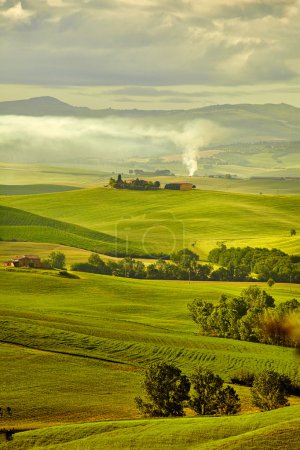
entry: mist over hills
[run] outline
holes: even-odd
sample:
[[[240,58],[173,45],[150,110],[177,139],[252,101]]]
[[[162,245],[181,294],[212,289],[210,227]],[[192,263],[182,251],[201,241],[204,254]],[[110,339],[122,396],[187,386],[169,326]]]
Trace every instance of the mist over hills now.
[[[103,118],[108,117],[149,119],[158,117],[168,123],[200,119],[209,120],[214,122],[230,131],[229,136],[223,136],[223,143],[242,142],[256,142],[268,140],[300,140],[300,109],[287,104],[235,104],[213,105],[195,109],[183,110],[145,110],[131,109],[123,110],[110,108],[106,109],[94,110],[87,107],[72,106],[53,97],[43,96],[23,100],[0,102],[0,115],[10,115],[40,117],[48,116],[86,118]],[[221,143],[219,139],[214,138],[211,143],[216,144]]]
[[[0,102],[0,157],[1,161],[24,162],[82,164],[100,165],[104,170],[112,168],[125,171],[129,168],[154,169],[163,166],[179,173],[189,173],[189,168],[185,169],[182,163],[183,156],[187,161],[198,160],[197,174],[215,174],[230,173],[240,176],[264,175],[277,176],[299,176],[300,128],[300,109],[286,104],[234,104],[216,105],[187,110],[123,110],[109,109],[93,110],[86,107],[73,106],[52,97],[38,97],[24,100]]]

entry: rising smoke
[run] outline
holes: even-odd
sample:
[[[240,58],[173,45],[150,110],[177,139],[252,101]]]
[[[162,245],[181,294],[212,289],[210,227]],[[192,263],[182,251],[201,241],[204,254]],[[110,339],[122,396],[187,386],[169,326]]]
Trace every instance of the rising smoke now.
[[[114,160],[139,156],[156,157],[167,153],[182,152],[182,161],[191,177],[197,170],[198,150],[211,142],[213,137],[220,134],[220,129],[212,122],[203,120],[179,121],[172,123],[163,119],[158,124],[157,119],[108,117],[100,119],[89,119],[66,117],[40,117],[2,116],[0,126],[0,157],[2,161],[29,162],[73,162],[79,159],[92,157],[107,158]]]

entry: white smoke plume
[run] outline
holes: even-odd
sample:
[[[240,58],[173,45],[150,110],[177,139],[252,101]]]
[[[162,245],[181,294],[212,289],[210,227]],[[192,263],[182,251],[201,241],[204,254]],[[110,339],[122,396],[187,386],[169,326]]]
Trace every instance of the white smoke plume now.
[[[2,116],[0,123],[0,158],[5,161],[34,162],[52,162],[67,161],[71,162],[83,157],[117,158],[128,158],[132,156],[157,156],[167,152],[171,154],[174,150],[182,152],[182,161],[191,176],[196,172],[198,152],[200,148],[210,143],[213,137],[220,135],[220,129],[213,122],[202,120],[181,121],[171,122],[162,118],[159,123],[155,117],[149,118],[108,117],[99,119],[86,119],[67,117],[40,117]]]

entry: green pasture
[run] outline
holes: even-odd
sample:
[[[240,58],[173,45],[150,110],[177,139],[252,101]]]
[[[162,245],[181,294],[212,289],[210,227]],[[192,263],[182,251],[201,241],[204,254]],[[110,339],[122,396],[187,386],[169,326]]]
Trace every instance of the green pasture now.
[[[150,363],[161,360],[176,364],[188,375],[200,365],[211,369],[228,381],[231,374],[241,368],[258,371],[268,367],[289,374],[297,373],[299,364],[293,349],[198,335],[198,331],[188,314],[187,303],[198,297],[217,302],[222,292],[232,296],[237,295],[248,283],[178,282],[167,282],[126,279],[81,273],[79,280],[64,279],[40,273],[9,271],[2,269],[0,273],[0,323],[0,367],[2,375],[0,383],[0,405],[10,405],[15,412],[9,423],[18,426],[86,420],[132,418],[138,417],[134,404],[134,397],[141,393],[140,383],[143,369]],[[299,298],[300,285],[275,284],[270,291],[277,301]],[[242,390],[240,395],[245,398],[244,411],[249,409],[249,395]]]
[[[74,186],[70,186],[46,184],[33,184],[31,185],[0,185],[0,195],[25,195],[36,194],[56,192],[62,192],[72,190],[76,190],[80,188]]]
[[[195,185],[198,190],[206,190],[241,193],[265,195],[300,194],[300,180],[274,179],[270,178],[260,179],[251,179],[247,178],[239,179],[232,178],[232,179],[219,178],[201,177],[197,176],[191,177],[178,176],[174,177],[146,177],[154,182],[157,178],[161,182],[162,186],[167,183],[171,183],[174,179],[178,182],[186,182],[187,180]]]
[[[118,449],[154,449],[173,449],[177,450],[188,449],[239,449],[243,448],[252,449],[298,449],[300,433],[299,428],[300,422],[299,418],[300,406],[291,408],[283,408],[279,410],[245,416],[211,418],[213,417],[196,418],[162,419],[123,421],[110,421],[99,423],[91,423],[54,427],[20,433],[17,433],[11,443],[3,444],[0,448],[7,449],[17,448],[23,450],[34,448],[60,449],[87,450],[93,450],[97,448],[105,450]]]
[[[2,185],[19,185],[21,189],[21,185],[40,185],[41,181],[50,185],[61,185],[83,187],[90,186],[94,186],[101,182],[108,179],[110,175],[102,171],[101,168],[78,166],[73,167],[61,165],[29,164],[21,164],[0,162],[0,177]]]
[[[168,254],[177,249],[187,246],[198,251],[202,259],[206,259],[208,251],[219,241],[224,241],[228,245],[277,247],[292,253],[300,253],[299,236],[290,237],[290,229],[297,229],[300,210],[299,196],[293,195],[275,196],[242,194],[208,191],[197,191],[181,192],[160,190],[150,192],[130,191],[123,191],[101,188],[60,193],[23,196],[1,197],[2,207],[0,237],[5,240],[31,241],[55,243],[78,247],[113,255],[130,254],[143,257],[152,257],[162,253]]]

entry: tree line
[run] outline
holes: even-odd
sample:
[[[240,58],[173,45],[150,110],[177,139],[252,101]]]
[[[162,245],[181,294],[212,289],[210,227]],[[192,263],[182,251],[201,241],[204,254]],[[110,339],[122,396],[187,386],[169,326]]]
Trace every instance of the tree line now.
[[[83,263],[76,263],[71,266],[71,270],[75,271],[79,271],[124,277],[143,279],[181,280],[196,280],[200,281],[208,280],[212,267],[207,264],[199,264],[199,256],[190,250],[186,249],[172,254],[170,262],[162,259],[158,260],[154,263],[147,266],[142,262],[129,257],[124,258],[119,261],[111,260],[104,262],[99,255],[95,253],[91,254],[87,262]]]
[[[297,337],[293,336],[290,332],[294,319],[295,315],[300,313],[300,303],[295,299],[284,302],[275,307],[275,299],[266,292],[257,286],[251,286],[242,291],[240,296],[232,298],[222,295],[218,303],[214,305],[213,303],[197,298],[191,303],[187,305],[193,320],[198,326],[201,333],[207,335],[276,345],[289,346],[294,347],[298,345]]]
[[[209,263],[217,264],[221,266],[211,274],[211,279],[221,281],[252,281],[254,278],[259,281],[267,281],[271,279],[277,282],[287,282],[300,283],[300,256],[294,255],[288,255],[279,249],[253,248],[248,246],[244,248],[236,247],[227,248],[223,242],[218,247],[211,250],[208,256]]]
[[[290,256],[277,249],[270,250],[262,248],[228,248],[223,244],[209,252],[208,258],[209,264],[199,263],[199,256],[194,252],[188,249],[181,250],[170,255],[170,261],[160,259],[146,266],[143,262],[136,260],[129,256],[119,261],[111,260],[104,262],[98,254],[92,254],[87,262],[74,264],[71,270],[134,278],[170,280],[215,281],[266,281],[271,285],[275,282],[287,282],[300,283],[300,256]],[[222,267],[214,268],[213,264],[217,264]]]
[[[225,386],[222,378],[208,369],[199,367],[190,378],[183,374],[180,369],[175,366],[163,362],[153,364],[147,368],[142,386],[145,398],[136,397],[135,402],[138,409],[143,415],[151,417],[168,417],[172,416],[179,417],[185,415],[185,408],[190,408],[198,415],[232,415],[238,413],[241,409],[241,400],[232,386]],[[261,373],[255,375],[251,389],[252,404],[264,411],[270,410],[289,405],[287,396],[291,390],[291,381],[288,376],[279,373],[272,370],[266,370]]]

